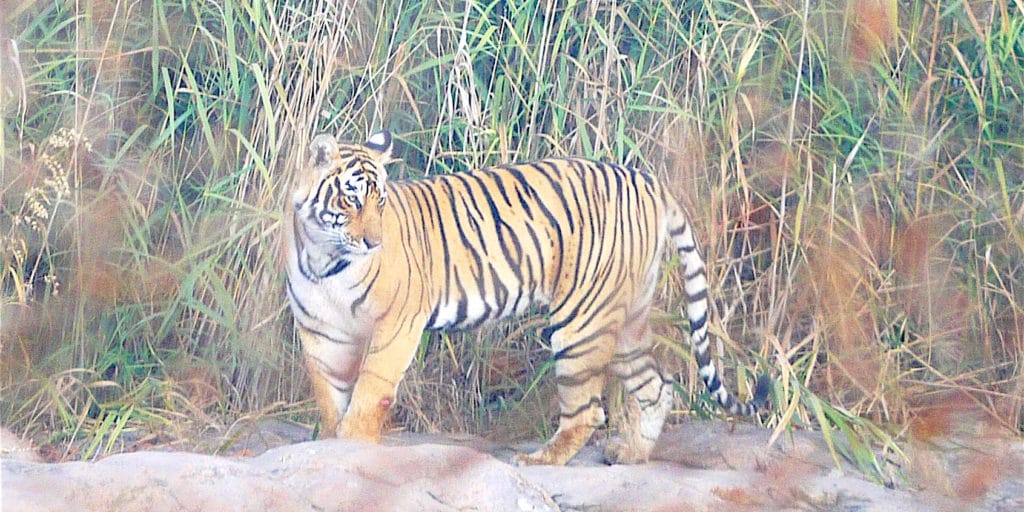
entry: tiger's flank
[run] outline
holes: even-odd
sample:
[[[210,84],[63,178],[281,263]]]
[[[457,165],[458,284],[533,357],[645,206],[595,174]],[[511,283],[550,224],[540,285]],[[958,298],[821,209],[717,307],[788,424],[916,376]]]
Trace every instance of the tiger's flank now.
[[[691,226],[674,199],[652,175],[623,166],[580,159],[551,159],[412,181],[388,182],[385,166],[392,161],[392,136],[386,130],[372,135],[364,144],[341,144],[331,135],[316,135],[310,146],[311,158],[295,189],[287,223],[287,290],[319,410],[324,435],[378,441],[398,387],[424,330],[468,329],[535,310],[545,310],[549,321],[543,332],[553,350],[559,407],[559,429],[539,451],[515,457],[520,464],[565,464],[606,420],[601,398],[607,374],[619,378],[627,392],[626,421],[620,437],[608,444],[604,456],[609,463],[638,463],[648,460],[670,409],[674,390],[653,356],[649,318],[660,267],[667,247],[681,255],[692,345],[700,375],[712,397],[731,415],[752,415],[765,406],[770,382],[760,378],[751,402],[737,402],[719,379],[709,351],[706,271]]]

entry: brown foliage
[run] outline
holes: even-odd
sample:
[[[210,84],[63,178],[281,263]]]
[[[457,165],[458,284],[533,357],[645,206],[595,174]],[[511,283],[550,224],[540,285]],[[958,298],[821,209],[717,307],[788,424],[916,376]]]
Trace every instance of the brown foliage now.
[[[199,362],[178,363],[172,367],[176,385],[185,396],[189,404],[200,410],[204,410],[221,402],[224,398],[219,386],[220,382],[216,369]]]
[[[828,365],[826,375],[829,388],[843,390],[847,397],[854,399],[872,396],[883,382],[882,355],[875,332],[874,314],[878,306],[877,297],[874,292],[872,268],[861,243],[862,238],[855,233],[844,235],[826,232],[823,238],[809,254],[810,282],[801,304],[812,309],[827,332]]]
[[[896,29],[895,4],[892,0],[852,0],[848,1],[849,23],[847,46],[851,63],[858,68],[865,68],[873,61],[886,52],[895,40]]]

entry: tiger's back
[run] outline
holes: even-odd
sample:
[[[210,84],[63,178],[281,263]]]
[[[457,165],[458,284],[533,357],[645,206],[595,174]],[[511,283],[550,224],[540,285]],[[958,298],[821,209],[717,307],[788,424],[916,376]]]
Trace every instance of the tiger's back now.
[[[641,235],[662,231],[659,221],[665,208],[657,183],[649,176],[627,168],[580,160],[549,160],[528,164],[504,166],[487,170],[447,175],[420,181],[390,184],[389,192],[392,208],[385,211],[385,230],[415,241],[420,249],[409,274],[427,284],[422,303],[429,307],[426,329],[473,328],[482,323],[524,313],[531,306],[543,306],[557,312],[565,302],[577,297],[584,314],[597,299],[621,302],[623,306],[638,302],[637,291],[655,277],[648,272],[663,247],[663,239]],[[590,289],[589,301],[577,293],[584,288]],[[617,184],[622,181],[632,183],[627,188]],[[625,254],[619,247],[631,247]]]
[[[543,449],[518,459],[525,463],[565,463],[605,420],[600,398],[608,372],[621,379],[630,397],[621,441],[610,444],[605,456],[611,461],[632,462],[647,460],[671,404],[671,382],[662,376],[652,355],[648,317],[665,245],[672,245],[683,257],[692,341],[702,377],[715,398],[733,413],[752,414],[758,404],[736,404],[719,381],[709,356],[706,332],[706,278],[690,227],[674,200],[651,175],[626,167],[577,159],[549,160],[388,184],[383,166],[390,158],[390,136],[383,132],[364,145],[339,145],[331,138],[317,137],[312,145],[314,178],[295,194],[289,261],[289,293],[326,433],[375,440],[424,329],[464,329],[527,312],[531,306],[545,308],[550,322],[543,332],[554,352],[560,411],[559,429]]]

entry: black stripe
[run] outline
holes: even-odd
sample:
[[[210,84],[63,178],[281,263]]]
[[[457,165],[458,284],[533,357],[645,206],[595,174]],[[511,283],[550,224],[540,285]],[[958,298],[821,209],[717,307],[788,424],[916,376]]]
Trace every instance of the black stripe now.
[[[522,277],[520,269],[521,265],[522,247],[513,229],[503,220],[488,183],[483,180],[483,176],[495,178],[493,173],[482,175],[478,173],[466,173],[465,186],[471,198],[475,196],[474,191],[468,181],[472,180],[479,188],[479,195],[484,198],[488,207],[499,244],[502,250],[500,252],[509,268],[522,283]],[[479,232],[481,246],[486,247],[481,228]],[[486,253],[493,255],[494,251],[485,249]],[[505,235],[506,231],[510,233],[510,238]],[[509,241],[513,242],[510,247]],[[476,205],[475,198],[473,201]]]
[[[626,211],[638,218],[642,218],[646,217],[648,212],[644,211],[644,196],[649,195],[637,181],[639,172],[632,169],[626,169],[630,172],[631,186],[625,190],[629,207]],[[638,235],[639,241],[648,243],[656,239],[650,236],[650,229],[652,226],[647,222],[630,223],[634,228],[638,226],[640,231]]]
[[[472,173],[476,176],[481,179],[484,177],[488,178],[493,182],[494,186],[499,192],[506,205],[510,207],[513,206],[512,200],[509,196],[502,178],[508,173],[491,170],[486,172]]]
[[[333,193],[333,189],[331,188],[329,182],[332,180],[321,180],[315,193],[312,197],[317,199],[313,201],[313,205],[320,203],[326,205],[326,203],[322,199],[324,195],[323,191],[324,187],[328,187],[328,192],[332,193],[327,195],[328,201]],[[314,214],[314,208],[310,208],[310,215],[313,216]]]
[[[293,304],[297,307],[300,313],[305,316],[311,318],[315,320],[319,320],[316,316],[309,312],[297,295],[295,294],[290,277],[286,281],[286,290],[291,299]]]
[[[576,351],[585,345],[590,343],[599,338],[611,334],[611,330],[606,326],[601,328],[594,332],[577,340],[557,351],[553,356],[555,360],[573,359],[581,357],[593,351],[593,348],[586,350]],[[577,353],[572,352],[577,351]]]
[[[654,375],[645,379],[638,384],[627,389],[628,394],[634,395],[641,389],[657,379]]]
[[[508,171],[513,178],[519,183],[522,188],[535,203],[549,223],[549,227],[553,230],[557,243],[557,247],[553,248],[553,254],[556,255],[556,266],[553,274],[557,280],[560,276],[564,259],[562,253],[565,247],[563,234],[561,226],[552,213],[542,201],[540,201],[535,189],[530,185],[520,169],[511,166]],[[539,246],[539,239],[534,242]],[[547,274],[542,273],[542,277]]]
[[[589,409],[595,406],[600,407],[601,403],[600,397],[592,397],[589,401],[573,411],[560,413],[560,418],[565,419],[570,419],[575,417]]]
[[[522,257],[522,246],[514,229],[505,222],[501,215],[498,207],[491,193],[484,193],[484,196],[489,207],[493,218],[495,222],[495,228],[497,237],[502,250],[501,252],[509,268],[516,276],[521,283],[522,279],[521,269]],[[478,177],[474,176],[482,190],[486,192],[489,190],[486,183]],[[496,186],[500,187],[500,180],[494,179]],[[505,192],[501,189],[503,196]],[[506,232],[510,235],[506,237]]]
[[[657,365],[654,363],[649,361],[641,365],[637,368],[626,374],[621,374],[617,376],[624,381],[628,381],[636,378],[646,372],[652,372],[660,376]]]
[[[504,311],[507,304],[510,293],[509,289],[503,284],[497,271],[492,264],[489,266],[491,283],[494,291],[495,305],[499,313]]]
[[[704,380],[707,389],[709,393],[715,393],[722,385],[717,373],[717,372],[706,378]]]
[[[457,326],[466,321],[468,306],[466,292],[461,280],[457,272],[453,272],[455,285],[458,293],[457,298],[457,303],[455,319],[448,325],[452,325]]]
[[[566,200],[562,186],[563,180],[557,179],[559,172],[559,167],[558,162],[547,160],[543,160],[535,163],[529,166],[538,171],[539,175],[544,177],[553,191],[555,192],[564,211],[569,213],[569,206]],[[575,223],[571,215],[566,215],[566,221],[568,222],[569,232],[573,234],[576,230]]]
[[[435,325],[438,317],[440,308],[440,304],[435,304],[426,324],[428,329],[438,329],[442,326]]]
[[[326,279],[335,275],[341,272],[349,266],[350,262],[343,258],[339,258],[335,264],[324,274],[320,276],[320,279]]]
[[[516,195],[519,202],[520,206],[526,214],[527,218],[533,221],[534,217],[530,203],[527,197],[524,196],[524,190],[529,196],[529,192],[533,189],[526,190],[521,186],[516,188]]]
[[[706,275],[705,269],[702,266],[692,273],[686,274],[684,276],[685,280],[689,281],[699,276],[700,275]]]
[[[363,292],[357,299],[353,301],[350,307],[350,313],[354,316],[358,307],[364,303],[380,274],[380,268],[378,267],[376,272],[369,282],[363,286]]]
[[[436,240],[442,247],[443,258],[442,260],[445,277],[444,282],[444,290],[441,290],[442,295],[436,299],[443,304],[451,298],[451,288],[453,272],[450,271],[452,266],[451,253],[448,242],[444,220],[437,197],[432,187],[425,184],[420,187],[423,191],[421,198],[425,206],[433,210],[437,225],[438,232]],[[424,236],[428,238],[423,242],[429,246],[429,241],[434,240],[430,233],[425,233]]]
[[[584,226],[582,224],[574,260],[575,266],[572,284],[573,288],[563,300],[568,300],[576,291],[576,286],[588,282],[600,282],[597,277],[591,274],[591,262],[596,258],[601,256],[600,252],[593,250],[601,235],[596,231],[604,228],[604,224],[596,221],[593,209],[597,202],[592,198],[583,205],[579,204],[577,189],[579,187],[584,198],[593,193],[593,187],[588,186],[587,177],[574,160],[566,162],[576,171],[579,178],[575,183],[569,183],[569,188],[575,203],[579,208],[575,211],[565,210],[566,219],[571,224],[574,218],[583,219],[588,218],[592,220]],[[590,287],[582,300],[588,300],[597,287]],[[587,259],[583,262],[584,248],[590,249],[586,252]],[[579,302],[575,310],[579,311]],[[582,227],[588,228],[585,232]],[[590,238],[585,238],[588,233]]]
[[[704,314],[697,318],[690,318],[690,329],[691,333],[699,330],[706,325],[707,317],[707,312],[706,309]]]
[[[707,288],[699,291],[692,295],[686,293],[688,303],[693,303],[697,301],[706,300],[707,296]]]
[[[295,245],[295,255],[298,267],[301,274],[307,280],[314,283],[318,280],[309,267],[305,257],[304,243],[299,231],[307,236],[305,223],[299,220],[297,215],[293,215],[293,238]]]
[[[327,341],[333,343],[343,345],[356,345],[358,342],[351,341],[347,341],[335,338],[330,336],[323,332],[316,329],[311,328],[305,325],[296,319],[296,323],[297,327],[303,330],[322,338]]]
[[[308,352],[303,355],[315,362],[320,372],[330,376],[331,373],[331,368],[326,362],[319,358],[308,353]]]
[[[568,316],[575,317],[580,314],[583,310],[592,308],[597,294],[605,292],[604,287],[594,286],[585,287],[582,296],[579,292],[577,286],[586,283],[603,283],[608,286],[608,282],[602,268],[594,268],[595,263],[600,266],[602,262],[609,263],[610,258],[601,251],[592,250],[595,243],[603,238],[604,223],[588,222],[586,226],[589,230],[580,233],[580,238],[575,257],[575,269],[571,283],[573,287],[563,299],[563,306],[571,299],[577,301]],[[589,173],[584,174],[582,170],[576,169],[582,178],[578,182],[584,195],[593,190],[596,186],[588,186],[586,177]],[[588,201],[586,206],[592,207],[590,211],[580,211],[575,214],[578,218],[593,218],[595,213],[602,213],[593,211],[596,201]],[[571,185],[570,189],[575,196],[577,187]],[[574,212],[566,212],[569,219],[574,216]],[[586,258],[584,262],[584,250],[588,246],[591,250],[586,251]],[[570,165],[576,166],[579,162],[569,161]],[[582,236],[589,234],[589,239]],[[587,321],[582,323],[587,326]]]
[[[601,376],[604,372],[604,368],[588,368],[576,373],[572,375],[562,375],[554,377],[556,385],[567,387],[576,387]]]

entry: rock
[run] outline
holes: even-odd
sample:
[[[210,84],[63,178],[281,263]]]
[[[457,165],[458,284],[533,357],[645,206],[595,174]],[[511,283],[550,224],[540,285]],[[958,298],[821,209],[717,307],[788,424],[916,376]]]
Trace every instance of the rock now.
[[[536,511],[557,510],[545,493],[525,480],[512,468],[483,453],[460,447],[431,445],[387,447],[342,440],[329,440],[278,447],[252,459],[233,459],[178,452],[140,452],[112,456],[95,463],[76,462],[57,464],[44,464],[7,460],[2,462],[3,510],[66,511],[70,506],[81,511],[278,510],[356,511],[371,510],[429,510]]]
[[[290,510],[354,511],[373,510],[578,511],[587,510],[853,510],[857,511],[963,509],[997,511],[1019,509],[1024,481],[1020,469],[1020,440],[1003,441],[1005,464],[966,464],[967,468],[993,469],[978,474],[975,497],[943,496],[940,490],[895,490],[871,482],[851,467],[836,468],[818,432],[794,432],[768,447],[769,432],[755,426],[714,421],[691,421],[667,430],[659,441],[654,462],[632,466],[607,466],[601,463],[602,439],[587,447],[567,467],[514,467],[508,464],[513,453],[537,446],[510,448],[471,437],[402,434],[389,438],[384,446],[345,440],[302,442],[272,448],[255,457],[218,457],[181,452],[139,452],[111,456],[98,462],[47,464],[4,457],[0,474],[2,510],[168,511],[193,510]],[[282,439],[303,438],[303,431],[266,427],[284,433]],[[257,453],[257,444],[247,444],[236,453]]]
[[[556,506],[540,488],[531,484],[508,465],[500,462],[489,455],[464,447],[427,444],[422,445],[390,447],[340,440],[326,440],[272,449],[251,462],[307,498],[317,510],[461,510],[534,511],[557,510]]]
[[[738,472],[718,470],[695,470],[683,468],[669,463],[657,462],[637,466],[569,467],[534,466],[521,469],[523,475],[529,480],[542,487],[553,496],[560,510],[566,511],[589,510],[614,511],[673,510],[730,510],[728,503],[716,496],[716,492],[744,486],[747,475]]]
[[[42,462],[42,459],[29,441],[23,439],[6,428],[0,427],[0,458],[4,459],[31,462]]]
[[[61,511],[70,508],[85,511],[117,510],[124,511],[173,510],[313,510],[309,500],[271,478],[265,472],[242,461],[189,453],[173,452],[139,452],[112,456],[94,463],[74,462],[55,464],[40,464],[3,460],[2,465],[2,508],[6,510]]]
[[[835,470],[804,459],[804,450],[794,450],[792,458],[780,447],[771,447],[772,458],[768,460],[752,456],[745,458],[734,452],[753,450],[750,445],[735,443],[730,447],[722,447],[710,457],[706,468],[687,467],[675,462],[656,460],[644,465],[624,466],[529,467],[520,469],[523,476],[549,493],[562,511],[600,510],[605,511],[686,510],[693,511],[750,510],[788,510],[925,511],[934,510],[932,498],[917,492],[894,490],[855,477],[839,475]],[[600,457],[600,446],[586,448],[581,457],[586,460]],[[675,454],[659,453],[659,458],[680,456],[691,449],[681,444]],[[698,441],[692,449],[695,453],[703,446]],[[719,460],[731,460],[735,464],[729,467]]]

